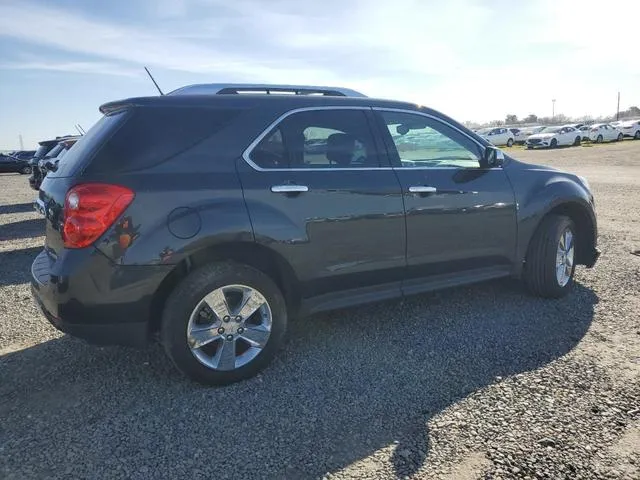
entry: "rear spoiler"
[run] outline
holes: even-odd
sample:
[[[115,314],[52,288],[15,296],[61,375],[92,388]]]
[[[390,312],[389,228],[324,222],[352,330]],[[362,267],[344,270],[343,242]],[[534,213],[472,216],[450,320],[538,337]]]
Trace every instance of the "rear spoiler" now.
[[[132,103],[125,101],[115,101],[113,102],[109,102],[104,104],[99,107],[99,111],[104,115],[108,115],[118,111],[125,110],[134,106]]]

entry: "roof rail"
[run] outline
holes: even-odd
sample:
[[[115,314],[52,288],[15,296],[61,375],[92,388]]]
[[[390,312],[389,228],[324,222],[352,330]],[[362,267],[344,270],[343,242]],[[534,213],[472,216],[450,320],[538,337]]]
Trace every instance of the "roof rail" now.
[[[336,96],[355,97],[367,97],[364,94],[347,88],[337,87],[298,85],[258,84],[196,84],[179,88],[166,95],[209,95],[232,94],[281,94],[304,95]]]

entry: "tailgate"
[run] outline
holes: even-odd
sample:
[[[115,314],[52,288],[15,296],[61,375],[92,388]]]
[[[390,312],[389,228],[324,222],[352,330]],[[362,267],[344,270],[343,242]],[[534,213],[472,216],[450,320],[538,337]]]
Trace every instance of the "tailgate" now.
[[[45,248],[56,257],[60,254],[64,246],[62,235],[62,228],[64,220],[63,215],[64,205],[66,194],[69,189],[73,184],[73,178],[51,178],[47,175],[41,185],[37,202],[37,209],[46,217],[46,227]]]

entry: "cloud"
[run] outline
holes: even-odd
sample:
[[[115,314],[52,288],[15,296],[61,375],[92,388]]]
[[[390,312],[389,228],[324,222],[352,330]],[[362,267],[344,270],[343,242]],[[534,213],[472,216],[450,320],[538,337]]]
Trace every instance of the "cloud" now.
[[[15,70],[36,70],[53,71],[88,74],[109,75],[132,77],[136,77],[140,76],[140,72],[111,63],[97,62],[46,62],[34,61],[32,62],[24,62],[4,63],[0,64],[0,69]]]
[[[117,71],[125,76],[141,70],[142,65],[207,76],[214,81],[331,84],[343,85],[377,96],[414,101],[439,108],[459,118],[485,120],[502,117],[507,113],[544,115],[554,97],[559,111],[571,115],[610,113],[609,98],[619,88],[629,92],[629,101],[640,103],[636,93],[640,74],[640,62],[634,62],[626,45],[635,45],[634,19],[640,15],[640,4],[632,0],[619,0],[615,8],[595,10],[564,0],[540,0],[508,3],[474,0],[373,2],[365,0],[324,0],[320,3],[295,0],[235,0],[231,2],[219,0],[147,0],[139,18],[94,17],[89,10],[55,8],[38,3],[0,4],[0,34],[20,42],[65,51],[69,61],[54,63],[71,71]],[[22,63],[52,67],[51,62],[36,60]]]

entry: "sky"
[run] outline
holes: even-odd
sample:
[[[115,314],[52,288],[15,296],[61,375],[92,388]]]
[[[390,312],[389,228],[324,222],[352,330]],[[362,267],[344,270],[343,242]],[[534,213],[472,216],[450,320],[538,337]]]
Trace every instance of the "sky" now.
[[[21,134],[26,148],[34,148],[39,140],[75,132],[77,122],[87,130],[100,116],[98,108],[104,102],[123,98],[158,94],[142,67],[148,65],[164,92],[192,83],[277,83],[345,86],[375,97],[404,100],[435,108],[459,120],[479,122],[505,118],[506,114],[551,116],[552,99],[556,99],[555,112],[575,117],[615,114],[618,90],[621,94],[621,110],[640,103],[640,61],[637,56],[639,0],[596,1],[546,0],[392,0],[0,0],[0,149],[18,149]]]

